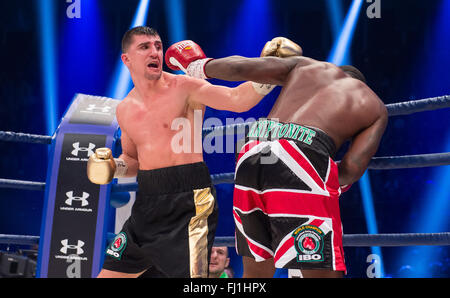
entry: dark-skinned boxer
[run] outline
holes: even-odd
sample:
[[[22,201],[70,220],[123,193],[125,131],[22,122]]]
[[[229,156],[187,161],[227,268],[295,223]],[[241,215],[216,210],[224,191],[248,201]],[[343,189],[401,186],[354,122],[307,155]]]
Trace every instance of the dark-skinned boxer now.
[[[194,62],[196,68],[189,75],[233,81],[249,80],[263,84],[284,86],[268,117],[254,123],[246,137],[245,144],[238,153],[235,176],[234,203],[233,213],[236,226],[237,253],[243,256],[244,277],[272,277],[276,268],[300,269],[304,277],[341,277],[346,270],[342,242],[342,227],[338,200],[341,193],[362,176],[378,147],[388,121],[387,111],[381,100],[365,83],[365,79],[361,72],[352,66],[339,66],[305,57],[283,57],[282,53],[291,48],[278,38],[266,44],[261,58],[248,58],[235,56],[219,59],[200,59]],[[348,139],[352,142],[338,165],[333,159],[335,154]]]

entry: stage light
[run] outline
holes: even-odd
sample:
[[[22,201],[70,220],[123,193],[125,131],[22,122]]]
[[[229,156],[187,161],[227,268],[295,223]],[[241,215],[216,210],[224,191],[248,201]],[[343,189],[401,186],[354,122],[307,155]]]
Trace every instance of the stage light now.
[[[185,15],[184,0],[166,0],[165,3],[166,18],[168,22],[169,35],[168,38],[171,45],[175,43],[186,39],[185,24]],[[174,73],[179,74],[183,74],[183,71],[171,71]]]
[[[39,20],[41,45],[42,77],[44,104],[44,109],[46,124],[46,131],[48,135],[53,135],[57,127],[58,119],[58,102],[57,98],[58,90],[58,85],[56,73],[55,33],[54,16],[54,2],[51,0],[42,0],[37,3],[39,7]]]
[[[111,86],[110,86],[107,96],[112,98],[119,99],[123,99],[127,95],[131,88],[131,77],[128,70],[119,57]],[[141,0],[137,9],[130,28],[141,26],[145,25],[147,19],[149,4],[150,6],[150,0]]]
[[[327,10],[330,20],[332,34],[335,39],[336,39],[338,35],[340,30],[343,26],[343,20],[342,1],[340,0],[327,0],[326,2]]]
[[[326,3],[328,15],[330,20],[331,28],[332,35],[334,40],[338,40],[339,35],[340,31],[343,27],[344,22],[344,18],[342,4],[342,0],[327,0]],[[348,49],[345,54],[344,58],[341,62],[341,64],[346,64],[344,65],[350,64],[350,49]]]
[[[331,52],[328,58],[329,62],[339,65],[343,65],[346,53],[348,53],[351,42],[358,18],[362,6],[363,0],[354,0],[346,17],[342,29],[339,34],[339,36],[335,43]]]
[[[166,0],[165,3],[166,17],[168,21],[169,37],[168,36],[171,45],[179,41],[186,39],[185,24],[185,13],[184,0]]]
[[[436,14],[430,27],[434,31],[428,35],[428,41],[423,48],[425,58],[420,60],[416,80],[420,80],[421,84],[419,92],[426,94],[450,94],[450,87],[448,80],[448,67],[450,63],[450,21],[450,0],[445,0],[437,7]],[[430,177],[424,177],[424,194],[419,195],[422,199],[410,210],[417,215],[414,221],[411,220],[410,231],[417,233],[427,233],[448,232],[450,225],[449,217],[450,211],[450,166],[435,167]],[[430,272],[430,265],[437,262],[443,262],[445,267],[449,265],[439,248],[430,246],[405,248],[398,257],[398,268],[408,266],[411,270],[414,277],[444,277],[442,276],[433,276],[434,272]],[[450,129],[445,120],[432,114],[427,121],[439,128],[439,133],[436,137],[442,140],[442,145],[433,149],[437,152],[450,152]],[[399,271],[399,277],[408,277],[409,272]],[[432,55],[428,53],[433,48]]]
[[[66,15],[58,29],[59,36],[58,49],[61,54],[59,60],[58,73],[63,75],[59,77],[59,103],[61,107],[69,106],[73,98],[75,93],[96,94],[103,94],[108,83],[106,78],[109,74],[108,67],[109,63],[105,55],[110,47],[106,38],[108,34],[107,21],[103,16],[98,0],[91,1],[77,1],[72,3],[80,3],[72,9],[73,4],[68,5]],[[71,18],[71,16],[80,16],[76,17]]]
[[[367,226],[368,234],[378,234],[377,222],[373,202],[372,190],[371,189],[369,172],[367,170],[359,181],[358,185],[359,184],[361,195],[363,202],[363,207]],[[372,254],[376,254],[380,259],[380,270],[379,277],[384,277],[384,267],[381,249],[380,247],[371,247]]]
[[[361,0],[354,0],[351,5],[344,22],[328,58],[328,61],[336,65],[351,64],[349,52],[353,37],[353,35],[361,9],[363,1]],[[362,198],[368,234],[377,234],[378,232],[375,212],[373,202],[369,173],[366,171],[359,181],[359,185]],[[332,26],[335,26],[340,19],[335,10],[339,7],[335,0],[329,0],[328,3],[329,7],[329,11],[335,11],[330,16]],[[372,254],[377,254],[380,260],[380,277],[384,277],[384,268],[382,255],[380,247],[371,247]]]
[[[223,34],[227,38],[231,38],[231,40],[224,40],[224,45],[229,44],[229,47],[224,46],[223,49],[225,52],[220,54],[225,55],[236,54],[251,57],[258,57],[262,48],[266,42],[279,35],[276,20],[272,12],[270,1],[266,0],[247,0],[242,2],[236,13],[235,21],[229,25],[228,29],[231,34]]]

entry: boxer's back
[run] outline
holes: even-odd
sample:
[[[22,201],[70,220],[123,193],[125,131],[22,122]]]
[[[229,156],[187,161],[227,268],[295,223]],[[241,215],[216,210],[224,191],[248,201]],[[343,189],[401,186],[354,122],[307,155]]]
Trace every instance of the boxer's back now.
[[[378,112],[382,103],[373,91],[360,81],[349,77],[337,67],[329,63],[317,62],[305,67],[299,68],[291,72],[287,81],[268,118],[277,118],[281,121],[316,127],[327,133],[334,141],[338,148],[347,140],[363,129],[371,125],[379,116]]]

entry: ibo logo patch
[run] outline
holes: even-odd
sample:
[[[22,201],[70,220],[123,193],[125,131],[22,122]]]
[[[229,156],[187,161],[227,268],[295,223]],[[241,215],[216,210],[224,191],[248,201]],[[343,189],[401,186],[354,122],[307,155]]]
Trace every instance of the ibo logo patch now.
[[[125,233],[121,232],[116,236],[106,252],[109,255],[115,258],[120,260],[123,252],[125,250],[127,243],[127,238]]]
[[[299,227],[294,231],[292,235],[295,239],[294,243],[297,254],[297,262],[320,262],[324,261],[323,253],[324,241],[323,239],[324,233],[321,229],[315,226],[311,225],[304,225]]]

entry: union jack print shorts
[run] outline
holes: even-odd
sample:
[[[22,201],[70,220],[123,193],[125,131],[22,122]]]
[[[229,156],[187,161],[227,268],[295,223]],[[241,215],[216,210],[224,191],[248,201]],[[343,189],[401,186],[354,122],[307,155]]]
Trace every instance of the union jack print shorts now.
[[[233,212],[236,228],[236,250],[239,255],[254,258],[257,262],[274,258],[275,268],[302,269],[325,269],[337,271],[346,271],[342,241],[342,229],[338,199],[340,195],[337,165],[331,157],[334,153],[334,143],[328,135],[318,129],[299,126],[312,131],[313,137],[306,142],[294,137],[295,131],[278,139],[261,139],[261,130],[259,135],[253,130],[256,139],[252,139],[247,136],[246,142],[238,154],[237,158],[233,204]],[[248,135],[252,136],[252,129]]]

